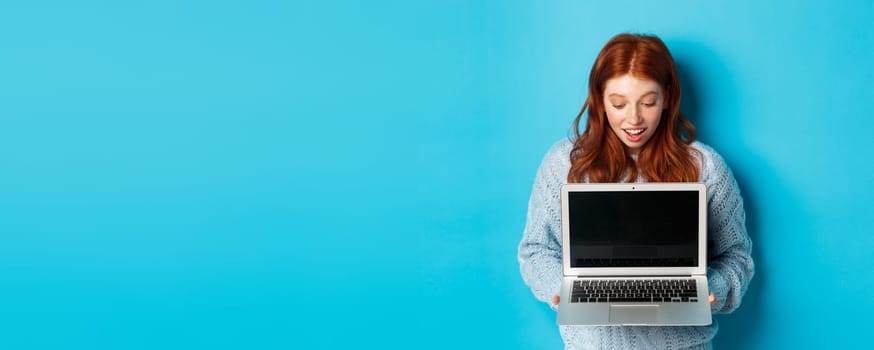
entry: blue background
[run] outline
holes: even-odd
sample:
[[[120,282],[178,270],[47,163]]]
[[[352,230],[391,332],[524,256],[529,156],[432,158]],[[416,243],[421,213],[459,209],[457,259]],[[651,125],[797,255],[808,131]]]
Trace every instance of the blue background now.
[[[561,347],[553,312],[535,300],[519,275],[516,254],[534,174],[548,146],[569,134],[569,127],[584,98],[588,71],[602,45],[615,33],[627,31],[658,33],[674,52],[684,85],[683,108],[699,128],[699,138],[722,153],[739,180],[745,198],[758,272],[739,312],[721,317],[716,346],[727,349],[826,348],[866,344],[874,301],[872,264],[874,181],[871,128],[874,97],[874,1],[776,1],[674,2],[492,1],[443,1],[83,1],[79,2],[3,1],[0,13],[0,349],[345,348],[349,347],[546,349]]]

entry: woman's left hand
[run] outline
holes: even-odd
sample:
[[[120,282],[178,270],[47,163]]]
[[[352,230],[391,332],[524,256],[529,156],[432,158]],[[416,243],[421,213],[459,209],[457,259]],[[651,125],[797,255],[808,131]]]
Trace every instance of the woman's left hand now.
[[[716,300],[715,296],[711,293],[709,295],[709,302],[711,305],[716,304]]]

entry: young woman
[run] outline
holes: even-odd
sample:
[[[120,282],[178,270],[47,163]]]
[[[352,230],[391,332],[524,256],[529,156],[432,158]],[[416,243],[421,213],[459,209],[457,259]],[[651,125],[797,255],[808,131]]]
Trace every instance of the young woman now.
[[[680,87],[673,58],[664,43],[656,36],[621,34],[611,39],[601,51],[590,73],[588,97],[574,123],[575,134],[573,140],[561,140],[548,151],[537,173],[529,204],[526,225],[518,252],[522,277],[538,299],[556,308],[562,276],[561,259],[560,186],[567,183],[651,182],[701,182],[707,185],[708,209],[708,271],[711,308],[714,313],[730,313],[738,307],[754,272],[750,240],[746,230],[743,203],[736,181],[722,158],[711,148],[695,140],[695,127],[680,112]],[[560,326],[560,333],[568,349],[709,349],[718,327],[716,321],[709,327],[630,327]],[[586,114],[585,129],[580,134],[580,124]]]

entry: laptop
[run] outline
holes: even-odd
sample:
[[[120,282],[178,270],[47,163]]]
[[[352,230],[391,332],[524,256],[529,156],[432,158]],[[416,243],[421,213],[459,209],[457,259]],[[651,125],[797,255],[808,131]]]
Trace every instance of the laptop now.
[[[712,323],[706,274],[707,218],[706,185],[698,183],[649,183],[645,184],[568,184],[561,188],[562,259],[563,275],[557,321],[559,325],[598,325],[673,326],[708,325]]]

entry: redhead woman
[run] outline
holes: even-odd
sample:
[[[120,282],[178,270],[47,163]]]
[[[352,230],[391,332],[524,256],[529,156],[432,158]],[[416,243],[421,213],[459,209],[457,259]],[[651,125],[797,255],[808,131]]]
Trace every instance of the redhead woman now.
[[[669,182],[699,182],[707,185],[708,217],[708,279],[712,313],[730,313],[738,307],[754,273],[750,239],[746,231],[743,203],[737,183],[726,163],[711,147],[695,140],[695,126],[679,111],[681,92],[674,61],[667,47],[657,36],[621,34],[612,38],[601,51],[590,72],[587,98],[574,123],[574,137],[556,142],[546,154],[537,173],[529,203],[525,229],[518,250],[518,258],[523,279],[536,298],[556,309],[562,277],[561,258],[560,186],[569,183]],[[558,326],[567,349],[709,349],[719,326],[714,319],[713,325],[700,327],[656,326]]]

